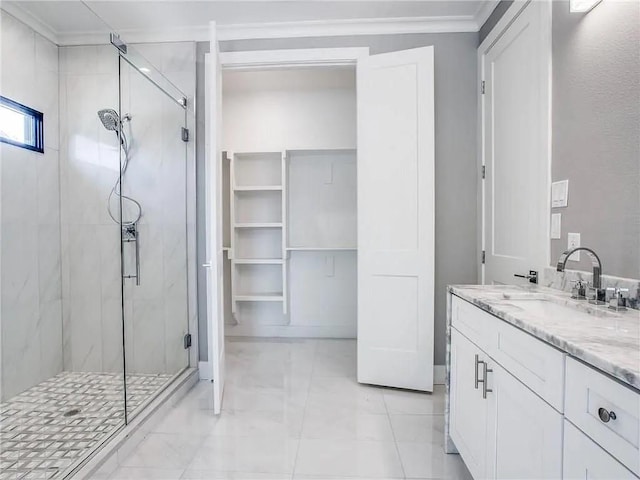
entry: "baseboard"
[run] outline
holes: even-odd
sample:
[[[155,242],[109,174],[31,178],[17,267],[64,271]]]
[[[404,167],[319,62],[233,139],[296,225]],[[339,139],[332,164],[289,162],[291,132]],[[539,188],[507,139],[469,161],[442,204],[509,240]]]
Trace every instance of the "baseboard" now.
[[[199,361],[198,366],[199,374],[199,378],[202,380],[211,380],[211,374],[210,376],[211,370],[211,369],[210,365],[208,361]]]
[[[445,385],[446,383],[446,366],[444,365],[434,365],[434,384],[437,385]]]
[[[356,339],[356,330],[355,326],[342,326],[338,325],[328,326],[269,325],[251,325],[239,324],[241,325],[225,326],[225,334],[231,336],[272,337],[299,338],[343,338]]]

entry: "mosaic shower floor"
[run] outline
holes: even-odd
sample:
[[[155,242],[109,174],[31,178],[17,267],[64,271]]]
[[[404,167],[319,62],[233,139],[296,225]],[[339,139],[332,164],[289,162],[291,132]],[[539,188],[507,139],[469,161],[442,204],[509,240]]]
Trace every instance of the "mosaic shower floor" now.
[[[0,404],[0,480],[61,479],[102,441],[123,424],[123,375],[116,374],[63,372]],[[133,412],[168,382],[173,376],[165,374],[151,375],[127,375],[127,395],[128,411]]]

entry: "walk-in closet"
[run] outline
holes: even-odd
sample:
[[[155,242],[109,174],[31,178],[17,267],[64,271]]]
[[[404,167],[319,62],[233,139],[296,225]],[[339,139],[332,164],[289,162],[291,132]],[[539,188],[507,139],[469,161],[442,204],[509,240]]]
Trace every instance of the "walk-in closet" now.
[[[314,337],[355,338],[357,315],[357,254],[356,85],[354,67],[316,69],[282,69],[251,71],[228,71],[223,74],[223,150],[225,274],[225,312],[226,334],[232,336]]]

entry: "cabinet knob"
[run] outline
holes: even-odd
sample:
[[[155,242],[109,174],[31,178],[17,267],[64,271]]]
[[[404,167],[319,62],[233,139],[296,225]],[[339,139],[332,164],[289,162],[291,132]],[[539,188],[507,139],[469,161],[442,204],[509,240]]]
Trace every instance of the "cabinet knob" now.
[[[607,423],[611,420],[615,420],[617,418],[615,412],[606,410],[606,409],[602,407],[598,409],[598,413],[599,417],[602,422]]]

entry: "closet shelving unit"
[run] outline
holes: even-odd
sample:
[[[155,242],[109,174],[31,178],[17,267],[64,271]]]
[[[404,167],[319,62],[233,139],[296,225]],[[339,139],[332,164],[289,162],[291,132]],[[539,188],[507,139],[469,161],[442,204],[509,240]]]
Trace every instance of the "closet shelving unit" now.
[[[328,277],[333,277],[334,268],[343,273],[345,265],[354,264],[356,247],[356,150],[319,149],[315,150],[290,150],[278,152],[227,153],[230,163],[230,207],[231,243],[228,257],[231,261],[231,283],[232,313],[236,313],[240,302],[281,302],[283,315],[288,315],[288,282],[292,274],[289,270],[292,265],[318,266],[324,262]],[[326,287],[322,280],[314,280],[298,273],[296,278],[304,282],[311,282],[309,289],[317,283],[319,296]]]
[[[230,204],[231,242],[229,255],[231,266],[232,312],[236,313],[238,302],[282,302],[283,313],[287,314],[285,250],[284,246],[285,214],[284,190],[285,182],[285,160],[282,152],[249,152],[247,153],[226,153],[230,159]]]

